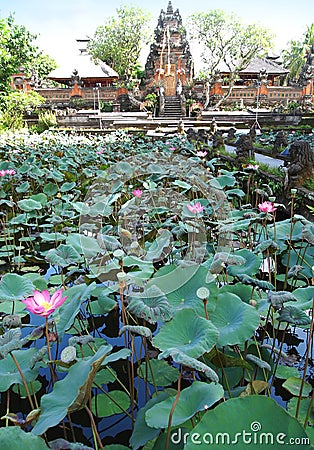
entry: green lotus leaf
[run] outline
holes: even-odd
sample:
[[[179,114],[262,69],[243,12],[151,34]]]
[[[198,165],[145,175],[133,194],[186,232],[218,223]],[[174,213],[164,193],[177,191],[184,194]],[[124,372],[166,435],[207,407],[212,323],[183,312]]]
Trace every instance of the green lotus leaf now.
[[[274,286],[270,283],[266,281],[257,279],[250,276],[246,274],[238,274],[237,277],[243,284],[249,285],[253,287],[257,287],[261,289],[269,290],[274,289]]]
[[[298,378],[300,374],[297,368],[295,367],[286,366],[281,364],[279,364],[276,371],[275,376],[280,379],[287,379],[290,377],[296,377]]]
[[[293,294],[297,301],[295,302],[294,302],[293,306],[295,306],[303,310],[307,310],[311,308],[312,306],[313,299],[314,295],[314,286],[307,286],[309,287],[299,288],[293,291]]]
[[[208,363],[206,362],[213,364],[217,367],[219,368],[228,367],[240,367],[245,368],[249,370],[252,370],[252,366],[244,359],[239,357],[231,356],[230,354],[224,353],[220,351],[215,347],[209,353],[204,355],[203,357],[205,362]]]
[[[215,188],[222,189],[227,186],[231,186],[231,187],[235,185],[236,181],[235,177],[232,175],[224,175],[214,178],[210,181],[210,185]]]
[[[168,256],[172,249],[172,236],[171,232],[165,229],[161,229],[163,230],[159,230],[158,234],[155,240],[149,245],[148,250],[145,256],[145,260],[154,262],[163,259]]]
[[[299,408],[298,419],[301,422],[302,426],[307,416],[308,410],[311,404],[311,399],[309,398],[301,398],[300,404]],[[296,416],[296,412],[299,399],[297,398],[299,397],[293,397],[288,403],[287,408],[288,412],[294,417]],[[312,404],[308,421],[308,423],[312,428],[314,425],[314,408]]]
[[[306,382],[304,382],[302,390],[302,395],[301,393],[302,379],[297,377],[289,377],[282,385],[285,389],[289,391],[292,395],[298,397],[301,395],[301,397],[308,397],[312,390],[312,387],[310,383]]]
[[[65,192],[71,191],[76,185],[76,183],[74,182],[65,182],[65,184],[64,182],[60,188],[60,191],[64,193]]]
[[[61,244],[55,249],[49,250],[46,256],[46,260],[53,265],[62,267],[66,267],[72,264],[76,263],[81,260],[81,256],[76,250],[73,246]]]
[[[154,406],[169,397],[169,393],[165,391],[158,391],[158,395],[157,395],[151,399],[138,411],[132,435],[131,434],[130,443],[133,450],[138,450],[142,446],[155,437],[160,433],[160,429],[152,428],[148,426],[145,420],[145,413]]]
[[[116,414],[120,414],[127,410],[130,406],[130,399],[128,395],[122,391],[114,390],[116,391],[111,391],[106,394],[99,394],[92,398],[92,412],[98,417],[108,417]]]
[[[279,309],[282,308],[283,304],[286,302],[292,301],[296,301],[296,300],[295,296],[291,293],[287,291],[276,291],[278,292],[269,291],[268,294],[268,301],[275,309]]]
[[[49,441],[49,448],[52,450],[65,450],[63,449],[72,450],[93,450],[93,448],[77,442],[73,443],[74,442],[69,442],[64,439],[60,438],[59,438],[52,441]],[[106,446],[107,450],[108,446]]]
[[[37,393],[42,387],[42,383],[40,381],[36,380],[33,381],[27,384],[28,388],[30,394],[33,395]],[[15,384],[12,389],[15,394],[22,398],[27,398],[27,394],[28,395],[24,385],[19,384]]]
[[[47,195],[44,193],[39,193],[30,196],[30,199],[34,200],[42,204],[42,206],[45,206],[48,200]]]
[[[298,308],[293,306],[288,305],[280,310],[279,312],[279,316],[278,321],[281,322],[285,322],[293,324],[299,326],[303,326],[308,325],[312,322],[310,318],[305,312]]]
[[[171,356],[174,362],[181,365],[189,367],[197,371],[202,373],[213,382],[217,383],[219,380],[217,373],[210,367],[202,362],[194,358],[189,356],[186,354],[175,349],[170,349],[163,352],[159,354],[158,358],[168,358],[168,356]]]
[[[23,384],[22,377],[21,379],[20,373],[13,359],[9,354],[4,359],[0,360],[0,392],[5,392],[15,383],[19,384]],[[12,353],[18,361],[19,366],[23,373],[26,382],[30,382],[35,380],[38,374],[38,370],[30,368],[30,361],[35,354],[36,354],[38,350],[34,348],[32,348],[25,350],[16,350],[12,351]]]
[[[67,413],[77,411],[83,408],[86,404],[90,395],[90,391],[95,376],[99,368],[105,357],[112,349],[111,345],[100,347],[93,357],[87,357],[83,360],[80,360],[70,367],[67,375],[63,379],[56,382],[51,392],[42,396],[40,406],[41,414],[32,431],[34,435],[42,435],[47,429],[56,425],[65,417]]]
[[[291,226],[291,219],[287,219],[276,223],[276,240],[281,240],[288,241],[290,240]],[[301,241],[302,239],[302,234],[303,226],[301,222],[300,221],[296,221],[293,225],[292,235],[291,237],[293,241]],[[273,239],[274,237],[274,226],[270,224],[269,229],[269,237]]]
[[[217,342],[219,333],[215,326],[209,321],[197,315],[193,309],[184,309],[177,312],[173,319],[169,322],[163,325],[158,333],[153,339],[154,345],[162,351],[175,352],[182,352],[189,356],[196,358],[209,351]]]
[[[30,188],[30,185],[28,181],[25,182],[16,187],[16,191],[17,193],[21,193],[28,192]]]
[[[269,380],[273,373],[274,367],[274,362],[272,357],[272,353],[266,348],[261,346],[257,346],[257,344],[250,344],[247,349],[247,354],[260,359],[264,362],[269,365],[271,370],[266,370],[258,365],[257,364],[254,370],[254,378],[257,380]],[[245,376],[246,379],[249,383],[251,380],[251,374],[246,373]]]
[[[205,410],[217,403],[224,395],[223,387],[219,384],[210,383],[206,383],[195,380],[191,386],[181,391],[180,396],[172,417],[172,426],[177,426],[182,424],[194,416],[197,412]],[[145,412],[145,418],[147,425],[152,428],[167,428],[168,424],[169,416],[172,406],[175,400],[174,396],[173,396],[153,406]]]
[[[272,370],[271,366],[267,362],[256,356],[251,354],[247,354],[246,356],[246,360],[253,363],[262,369],[268,370],[270,373]]]
[[[20,427],[17,426],[13,427],[2,427],[0,430],[0,446],[1,450],[19,450],[23,449],[42,450],[47,450],[51,448],[47,446],[43,438],[35,436],[31,433],[23,431]]]
[[[96,282],[88,285],[84,284],[75,285],[64,291],[64,295],[68,297],[67,299],[56,312],[55,315],[57,314],[56,323],[59,338],[61,342],[61,340],[66,330],[68,330],[72,325],[81,307],[81,304],[91,296],[93,291],[96,286]]]
[[[0,303],[3,301],[19,301],[26,297],[32,295],[35,288],[32,282],[22,276],[15,274],[8,273],[3,276],[0,285]]]
[[[167,321],[171,319],[173,315],[172,309],[166,297],[162,291],[156,286],[152,285],[153,286],[148,287],[144,292],[130,297],[130,302],[127,308],[129,312],[137,316],[146,320],[150,323],[155,323],[159,320],[163,321]]]
[[[41,238],[43,242],[55,242],[64,241],[66,238],[66,236],[58,232],[44,232],[40,233],[40,238]]]
[[[311,223],[309,223],[305,225],[302,231],[302,235],[305,240],[309,243],[314,246],[314,225]]]
[[[230,189],[226,191],[226,194],[229,200],[231,198],[234,196],[236,196],[242,198],[245,196],[245,192],[241,189]]]
[[[43,207],[41,203],[32,199],[28,198],[30,199],[24,199],[17,202],[19,208],[23,211],[30,212],[36,210],[41,210]]]
[[[227,270],[230,275],[234,276],[243,275],[245,274],[250,276],[255,275],[258,271],[262,262],[262,254],[257,255],[250,251],[246,249],[242,249],[235,251],[233,255],[241,257],[245,259],[247,263],[241,265],[233,266],[229,266]]]
[[[241,283],[235,283],[237,284],[223,286],[219,291],[221,294],[225,292],[229,292],[234,294],[241,298],[242,301],[249,304],[252,299],[258,301],[259,298],[255,290],[252,294],[252,288],[250,285],[246,285]]]
[[[208,274],[208,269],[203,266],[193,265],[185,268],[177,267],[170,269],[170,265],[168,271],[161,271],[163,275],[156,274],[148,284],[148,286],[152,284],[157,285],[164,293],[165,291],[168,301],[174,310],[178,310],[186,308],[193,308],[200,315],[205,316],[203,302],[197,297],[196,293],[199,287],[205,287],[209,289],[210,293],[207,306],[208,313],[209,312],[214,309],[217,297],[218,289],[215,282],[206,283],[206,278]]]
[[[290,257],[288,252],[286,252],[282,255],[281,260],[282,264],[286,267],[289,263],[289,269],[296,265],[303,265],[303,274],[309,278],[313,277],[312,276],[312,266],[314,266],[314,246],[309,246],[304,242],[297,251],[292,248],[290,252]],[[300,254],[303,256],[300,258]]]
[[[258,312],[252,307],[241,301],[241,300],[237,295],[230,293],[224,293],[218,295],[218,301],[214,312],[210,314],[209,318],[218,330],[219,332],[218,345],[222,346],[239,344],[243,343],[253,335],[260,324],[260,320]]]
[[[245,447],[246,438],[242,430],[250,434],[251,444],[254,438],[254,448],[258,450],[268,450],[275,449],[279,440],[283,445],[291,439],[302,439],[307,437],[306,432],[296,419],[292,417],[280,406],[272,399],[268,397],[256,395],[244,396],[246,397],[233,398],[221,403],[213,409],[207,411],[193,430],[193,435],[191,432],[184,449],[187,450],[193,450],[197,447],[201,450],[211,448],[211,450],[220,450],[234,444],[243,450]],[[310,450],[310,445],[305,443],[297,446],[303,450]],[[178,432],[172,434],[172,440],[178,439]],[[226,418],[228,418],[228,427],[226,424]]]
[[[126,325],[119,330],[119,334],[120,336],[124,333],[128,332],[130,333],[139,335],[144,337],[150,340],[152,339],[152,333],[150,329],[146,327],[142,326],[138,326]]]
[[[43,192],[49,197],[54,197],[55,195],[58,191],[58,186],[56,184],[49,182],[44,187]]]
[[[92,237],[81,235],[83,234],[72,233],[67,237],[66,244],[74,247],[77,252],[85,256],[86,259],[88,260],[98,255],[101,255],[106,252],[99,245],[96,239]]]
[[[168,386],[177,380],[179,375],[179,370],[169,365],[166,361],[157,359],[151,359],[147,365],[145,361],[138,367],[137,372],[140,377],[152,384],[158,386]]]
[[[256,247],[256,252],[265,252],[266,250],[275,251],[280,249],[279,245],[274,241],[270,239],[264,241]]]

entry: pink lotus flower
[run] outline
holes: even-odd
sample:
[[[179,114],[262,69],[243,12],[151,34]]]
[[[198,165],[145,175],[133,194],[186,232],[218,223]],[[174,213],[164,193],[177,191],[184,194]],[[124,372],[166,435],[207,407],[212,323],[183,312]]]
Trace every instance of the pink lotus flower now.
[[[175,151],[176,149],[176,148],[172,146],[168,148],[170,149],[168,150]]]
[[[2,177],[6,175],[15,175],[16,173],[17,172],[13,169],[7,169],[5,170],[0,170],[0,177]]]
[[[39,315],[43,317],[47,317],[63,304],[67,298],[67,296],[62,297],[63,292],[61,288],[50,297],[49,291],[45,290],[41,292],[34,290],[33,296],[26,299],[22,300],[28,310],[33,313]]]
[[[274,207],[274,203],[272,202],[266,201],[262,202],[264,203],[258,204],[258,207],[261,212],[270,213],[276,211],[277,208]]]
[[[197,151],[197,156],[201,157],[205,157],[207,155],[207,151]]]
[[[198,202],[194,204],[188,204],[186,205],[188,210],[191,212],[196,214],[201,212],[205,209],[204,208],[200,203],[201,202]]]
[[[141,196],[143,191],[139,189],[134,189],[132,193],[133,193],[134,197],[139,197]]]
[[[242,166],[244,169],[251,170],[257,170],[259,167],[259,165],[255,164],[257,165],[249,164],[245,164]]]

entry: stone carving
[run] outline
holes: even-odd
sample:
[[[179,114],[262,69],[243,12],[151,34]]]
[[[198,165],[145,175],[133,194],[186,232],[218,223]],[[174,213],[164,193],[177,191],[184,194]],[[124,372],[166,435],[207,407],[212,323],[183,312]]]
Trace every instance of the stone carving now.
[[[297,186],[301,186],[305,180],[313,177],[314,155],[309,143],[303,140],[297,140],[290,144],[289,155],[290,161],[287,166],[286,170],[285,189]]]
[[[227,137],[227,142],[231,142],[235,141],[236,137],[235,134],[237,130],[235,129],[237,128],[232,127],[228,130]]]
[[[281,130],[276,135],[272,151],[271,150],[271,154],[274,156],[276,155],[284,149],[288,144],[287,138],[287,134],[285,131]]]
[[[213,135],[212,140],[213,138],[213,143],[212,145],[213,149],[219,150],[219,148],[224,147],[224,138],[221,130],[217,130]]]
[[[236,144],[237,145],[236,149],[236,153],[238,157],[239,160],[245,160],[249,158],[254,158],[254,150],[253,146],[252,137],[248,134],[244,134],[240,135],[238,140]]]

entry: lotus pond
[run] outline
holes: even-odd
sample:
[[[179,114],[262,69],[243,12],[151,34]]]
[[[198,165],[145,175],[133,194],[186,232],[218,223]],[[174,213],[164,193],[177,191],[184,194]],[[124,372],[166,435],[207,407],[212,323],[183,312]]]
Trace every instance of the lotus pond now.
[[[216,158],[209,159],[206,150],[201,153],[180,134],[154,142],[139,135],[133,136],[124,131],[98,136],[46,132],[38,136],[26,133],[0,135],[0,215],[1,225],[0,252],[0,312],[1,328],[0,341],[1,449],[160,449],[228,448],[233,445],[242,450],[248,445],[256,449],[279,448],[286,444],[308,450],[314,441],[313,370],[314,224],[294,211],[295,192],[291,194],[289,208],[277,203],[268,186],[261,186],[257,167],[228,167]],[[296,351],[296,342],[302,341],[302,350]],[[278,397],[279,386],[284,396]]]

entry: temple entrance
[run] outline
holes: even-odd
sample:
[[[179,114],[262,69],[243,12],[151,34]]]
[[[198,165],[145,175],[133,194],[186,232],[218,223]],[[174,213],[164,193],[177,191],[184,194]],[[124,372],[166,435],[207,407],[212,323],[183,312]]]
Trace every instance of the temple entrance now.
[[[170,65],[166,65],[166,72],[164,77],[165,85],[165,96],[175,96],[176,94],[176,65],[174,64],[168,64]]]

